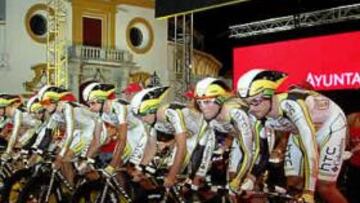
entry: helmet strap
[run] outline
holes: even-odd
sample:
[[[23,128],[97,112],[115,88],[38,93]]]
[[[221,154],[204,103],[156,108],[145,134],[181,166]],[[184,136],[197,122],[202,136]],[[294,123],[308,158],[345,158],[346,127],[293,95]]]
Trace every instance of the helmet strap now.
[[[45,114],[46,110],[44,109],[42,109],[42,111],[41,109],[39,113],[41,114],[41,121],[44,122],[45,120]]]
[[[0,109],[3,109],[3,113],[2,117],[6,118],[6,114],[5,110],[6,112],[5,107],[0,107]]]
[[[154,122],[151,124],[151,127],[154,127],[157,121],[157,117],[155,112]]]
[[[58,107],[58,103],[56,101],[54,110],[50,112],[50,116],[51,115],[56,112],[56,111]]]
[[[102,116],[104,112],[104,109],[105,101],[102,101],[100,102],[101,106],[99,113],[100,116]]]
[[[215,101],[218,105],[223,105],[221,104],[225,101],[224,100],[222,97],[220,100],[220,97],[217,97]]]
[[[270,107],[268,111],[267,111],[265,115],[267,115],[272,111],[273,101],[272,100],[272,96],[270,97],[265,97],[263,98],[270,101]]]
[[[270,102],[270,107],[269,109],[266,113],[267,116],[272,110],[273,103],[272,98],[272,97],[274,94],[275,90],[271,89],[264,89],[263,93],[262,94],[263,99],[269,100]]]

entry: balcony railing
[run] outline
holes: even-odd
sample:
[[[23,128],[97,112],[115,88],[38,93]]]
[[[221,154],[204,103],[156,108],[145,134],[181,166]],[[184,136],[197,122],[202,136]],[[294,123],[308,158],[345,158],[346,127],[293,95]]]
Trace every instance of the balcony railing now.
[[[114,49],[110,49],[95,47],[78,45],[74,45],[69,48],[70,60],[80,60],[84,62],[101,63],[113,63],[114,65],[119,64],[124,64],[133,63],[133,58],[132,54],[128,51],[126,50]]]

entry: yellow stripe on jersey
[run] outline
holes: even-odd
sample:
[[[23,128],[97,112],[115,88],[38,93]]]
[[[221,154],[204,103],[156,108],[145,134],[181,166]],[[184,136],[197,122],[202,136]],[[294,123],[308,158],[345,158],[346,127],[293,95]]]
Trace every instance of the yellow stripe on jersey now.
[[[248,171],[247,172],[248,167],[247,164],[249,159],[249,155],[248,153],[244,153],[246,148],[246,146],[244,144],[243,140],[241,136],[241,134],[239,134],[239,139],[238,137],[241,153],[242,151],[243,157],[243,158],[240,169],[239,169],[237,174],[234,180],[236,180],[238,184],[240,184],[245,175]]]
[[[256,122],[255,127],[255,150],[251,165],[250,166],[249,171],[252,171],[252,169],[254,166],[259,156],[260,152],[260,134],[262,126],[260,122]]]
[[[302,165],[301,169],[304,169],[305,178],[304,179],[304,188],[310,188],[310,184],[309,180],[311,175],[311,170],[309,161],[311,161],[307,155],[308,154],[304,151],[303,150],[304,160],[303,162],[302,160],[303,166]],[[298,139],[301,149],[305,150],[305,146],[302,141],[301,139]]]
[[[129,143],[126,143],[125,147],[122,154],[122,160],[127,160],[130,156],[131,155],[133,150]]]
[[[313,136],[314,138],[315,136],[315,128],[311,119],[311,117],[307,109],[305,102],[302,100],[298,99],[297,102],[301,108],[306,120],[309,127]],[[316,143],[315,141],[314,143]]]
[[[297,102],[301,108],[307,123],[309,128],[310,128],[312,136],[311,135],[312,142],[314,145],[314,147],[316,153],[317,149],[315,137],[315,128],[313,124],[309,113],[306,107],[305,101],[298,99]],[[311,177],[311,171],[310,164],[309,162],[311,161],[307,155],[305,146],[302,140],[303,139],[299,139],[299,143],[303,152],[304,156],[304,160],[305,164],[304,168],[305,170],[305,188],[310,188],[310,183],[309,181]]]
[[[188,164],[190,161],[191,156],[190,158],[191,153],[189,153],[186,149],[185,154],[184,160],[181,167],[181,172],[185,170],[185,169],[188,165]]]
[[[204,121],[206,120],[202,120],[201,127],[199,133],[199,135],[197,139],[197,144],[199,140],[201,140],[206,133],[205,133],[207,130],[207,122]]]
[[[80,138],[80,141],[70,149],[73,150],[75,154],[79,154],[83,149],[85,147],[85,143],[84,143],[83,139]]]
[[[277,94],[276,96],[279,102],[279,103],[284,100],[287,99],[288,95],[288,93],[280,93],[282,94]],[[283,111],[281,107],[281,105],[278,106],[279,115],[284,115]]]
[[[183,132],[187,132],[187,130],[184,117],[182,111],[180,109],[176,109],[176,111],[180,119],[180,124],[183,130],[186,130]]]

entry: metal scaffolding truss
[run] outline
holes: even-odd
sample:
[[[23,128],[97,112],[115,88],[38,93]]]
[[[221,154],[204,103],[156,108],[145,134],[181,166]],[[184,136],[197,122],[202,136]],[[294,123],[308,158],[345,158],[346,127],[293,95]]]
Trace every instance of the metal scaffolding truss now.
[[[67,14],[66,7],[66,0],[47,0],[48,10],[48,21],[47,48],[47,80],[48,84],[60,86],[67,88],[68,86],[68,61],[66,39],[66,18]]]
[[[243,24],[230,26],[230,38],[244,38],[252,36],[272,33],[300,28],[317,26],[354,20],[360,19],[360,4],[355,4],[351,5],[341,6],[338,7],[310,12],[302,13],[281,17],[275,18]]]
[[[174,62],[174,70],[175,76],[172,82],[177,85],[174,85],[175,89],[175,100],[184,102],[185,98],[183,95],[183,93],[189,90],[191,79],[191,70],[193,62],[193,41],[194,31],[193,26],[193,13],[185,15],[178,16],[174,16],[174,31],[173,35],[174,43],[174,50],[173,54]]]

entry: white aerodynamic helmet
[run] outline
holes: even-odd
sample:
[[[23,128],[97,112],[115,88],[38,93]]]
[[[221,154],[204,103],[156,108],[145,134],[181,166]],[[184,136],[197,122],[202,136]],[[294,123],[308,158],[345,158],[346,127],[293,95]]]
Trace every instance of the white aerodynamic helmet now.
[[[158,87],[146,88],[135,94],[130,103],[130,107],[132,112],[136,115],[144,115],[152,113],[155,113],[157,109],[158,109],[162,100],[165,96],[169,87],[170,86],[164,86],[162,87]]]
[[[279,87],[286,78],[287,74],[277,71],[261,69],[254,69],[247,72],[240,77],[237,83],[237,92],[240,98],[245,98],[254,96],[258,94],[262,93],[264,97],[270,97],[274,94],[275,90]]]

